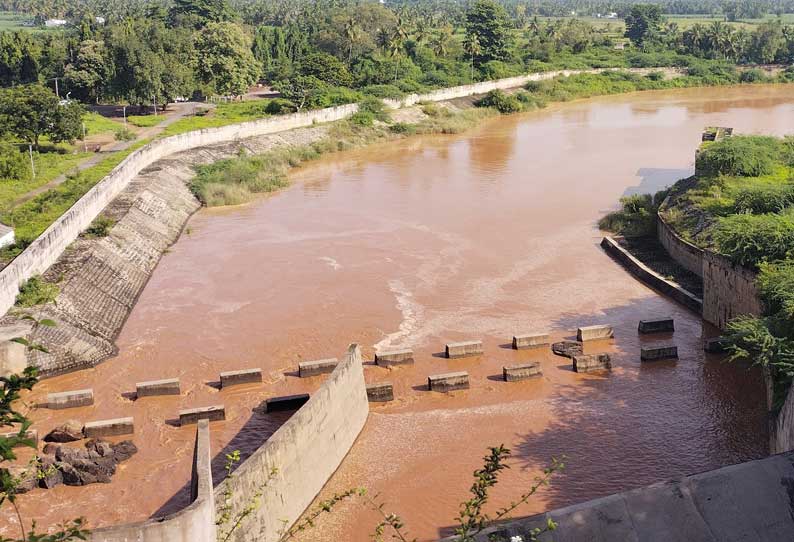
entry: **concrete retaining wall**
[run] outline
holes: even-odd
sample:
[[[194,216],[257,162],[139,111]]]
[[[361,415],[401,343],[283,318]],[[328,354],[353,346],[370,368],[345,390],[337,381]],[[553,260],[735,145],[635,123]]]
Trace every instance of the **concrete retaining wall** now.
[[[230,478],[219,484],[215,491],[216,503],[220,510],[227,501],[227,486],[231,486],[227,503],[231,508],[230,517],[235,518],[239,512],[249,505],[256,494],[262,490],[262,505],[246,518],[230,540],[234,542],[276,542],[279,538],[279,530],[290,526],[299,518],[341,463],[364,426],[369,410],[360,350],[356,344],[351,346],[345,358],[305,405],[298,410],[264,445],[238,467]]]
[[[794,395],[790,389],[783,406],[771,424],[770,433],[770,448],[772,453],[782,453],[794,450]],[[771,388],[767,393],[771,398],[772,394]]]
[[[150,520],[143,522],[93,530],[89,537],[89,542],[216,542],[215,507],[212,478],[209,426],[207,421],[201,421],[197,430],[191,491],[192,504],[183,510],[165,518]]]
[[[730,320],[741,315],[760,315],[762,311],[761,303],[757,296],[756,279],[756,273],[732,263],[724,257],[707,251],[703,255],[703,279],[704,287],[703,310],[703,319],[723,330]]]
[[[703,250],[693,244],[688,242],[681,238],[665,220],[662,213],[657,214],[657,238],[668,253],[679,265],[698,276],[703,277]],[[661,206],[664,207],[666,203]]]
[[[90,190],[35,240],[18,256],[0,272],[0,313],[4,313],[13,306],[20,285],[32,276],[43,273],[98,215],[143,169],[166,156],[193,148],[258,136],[343,119],[357,111],[357,103],[320,110],[309,111],[216,128],[212,128],[163,138],[150,143],[131,154],[124,160],[106,177]]]

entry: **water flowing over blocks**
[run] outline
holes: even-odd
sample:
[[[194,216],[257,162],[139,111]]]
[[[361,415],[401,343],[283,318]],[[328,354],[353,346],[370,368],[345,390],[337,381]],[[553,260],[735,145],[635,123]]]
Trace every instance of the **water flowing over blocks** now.
[[[533,362],[527,364],[507,366],[503,367],[503,377],[506,382],[512,382],[524,380],[542,375],[539,362]]]
[[[396,350],[379,352],[375,354],[375,363],[379,366],[387,367],[393,365],[414,364],[414,355],[412,349],[400,349]]]
[[[533,348],[541,346],[547,346],[550,342],[550,335],[547,333],[535,333],[530,334],[514,336],[512,340],[512,348],[517,350],[524,349]]]
[[[368,385],[366,387],[367,395],[369,402],[388,402],[394,400],[393,385],[389,382],[385,382]]]
[[[609,325],[594,325],[592,326],[587,326],[578,328],[577,333],[577,340],[581,342],[593,340],[606,339],[614,338],[613,328]]]
[[[268,398],[265,403],[265,412],[271,412],[297,410],[303,406],[310,398],[309,394],[303,393],[305,394],[300,394]]]
[[[79,390],[47,394],[47,408],[52,409],[65,409],[92,405],[94,402],[94,396],[93,389],[85,389]]]
[[[180,411],[179,414],[180,425],[184,426],[185,425],[197,423],[200,419],[206,419],[210,421],[220,421],[225,420],[225,407],[222,405],[213,405],[215,406],[202,407],[184,410]]]
[[[445,354],[447,358],[452,359],[482,355],[483,353],[483,348],[482,341],[476,340],[478,341],[471,341],[448,343],[445,347]]]
[[[220,377],[221,388],[225,388],[230,386],[251,383],[262,383],[262,372],[261,368],[255,368],[251,369],[233,371],[221,372]]]
[[[138,397],[170,395],[180,395],[180,383],[178,378],[174,378],[172,379],[166,379],[136,383],[136,396]]]
[[[678,359],[678,351],[677,346],[670,345],[669,345],[655,347],[641,348],[641,361],[653,361],[669,359]]]
[[[299,363],[299,377],[304,378],[333,372],[339,362],[337,358],[303,362]]]
[[[461,389],[469,389],[469,376],[467,372],[463,371],[430,376],[428,378],[428,386],[431,391],[441,391],[443,392]]]
[[[662,319],[640,320],[638,328],[639,333],[644,334],[670,332],[674,332],[674,320],[671,318],[662,318]]]
[[[577,355],[573,356],[573,368],[574,372],[581,373],[596,371],[611,370],[611,359],[609,355],[604,353],[599,354],[583,355]]]
[[[90,422],[86,423],[83,429],[86,438],[97,438],[101,437],[125,435],[134,433],[134,423],[132,417],[121,418],[97,421]]]

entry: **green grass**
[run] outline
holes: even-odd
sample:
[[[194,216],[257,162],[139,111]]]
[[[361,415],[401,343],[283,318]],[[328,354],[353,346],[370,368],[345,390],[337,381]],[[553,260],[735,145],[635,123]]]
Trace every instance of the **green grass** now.
[[[163,136],[174,135],[196,130],[221,126],[259,119],[270,116],[265,110],[270,100],[264,99],[221,104],[201,116],[197,115],[183,118],[167,127],[163,132]]]
[[[23,248],[29,244],[91,188],[102,179],[127,156],[148,142],[147,140],[138,142],[127,149],[113,154],[94,166],[74,175],[69,176],[65,182],[55,188],[41,194],[11,210],[0,213],[0,221],[15,228],[17,244],[10,252]]]
[[[24,26],[25,21],[30,21],[33,17],[19,13],[4,11],[0,11],[0,31],[16,31],[39,32],[63,32],[65,28],[51,28],[31,26]]]
[[[118,130],[123,127],[123,123],[120,123],[107,118],[97,113],[90,112],[83,115],[83,121],[85,125],[87,134],[88,136],[106,133],[114,133]]]
[[[132,116],[128,115],[127,118],[128,123],[138,127],[144,128],[148,128],[156,126],[165,120],[166,120],[166,117],[162,115],[134,115]]]
[[[7,210],[12,202],[29,192],[47,184],[60,175],[72,170],[91,155],[90,153],[62,154],[55,152],[33,154],[37,174],[35,179],[21,180],[1,180],[0,185],[0,210]]]

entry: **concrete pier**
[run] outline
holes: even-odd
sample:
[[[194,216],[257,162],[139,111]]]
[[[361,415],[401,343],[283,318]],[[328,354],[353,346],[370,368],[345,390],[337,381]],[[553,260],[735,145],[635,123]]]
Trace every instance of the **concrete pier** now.
[[[199,420],[206,419],[210,421],[218,421],[225,420],[225,407],[222,405],[215,405],[211,406],[195,408],[191,409],[181,410],[179,414],[180,425],[184,426],[185,425],[197,423]]]
[[[134,423],[132,417],[121,418],[95,421],[86,423],[83,429],[84,434],[86,438],[94,438],[134,434]]]
[[[524,380],[542,375],[539,362],[533,362],[527,364],[507,366],[503,367],[503,379],[507,382],[512,382]]]
[[[462,371],[429,376],[428,379],[428,386],[431,391],[440,391],[444,392],[462,389],[469,389],[469,376],[467,372]]]
[[[593,340],[609,339],[614,337],[613,328],[609,325],[595,325],[582,327],[577,329],[577,341],[582,342]]]
[[[300,394],[276,397],[268,398],[265,402],[265,411],[269,413],[272,412],[297,410],[303,406],[310,398],[309,394],[303,393],[305,394]]]
[[[179,378],[173,378],[171,379],[166,379],[136,383],[136,394],[137,398],[149,396],[176,395],[181,395]]]
[[[678,350],[676,345],[665,345],[664,346],[650,347],[645,347],[641,348],[641,361],[655,361],[669,359],[678,359]]]
[[[466,357],[482,355],[483,353],[483,348],[482,341],[478,340],[473,341],[455,342],[445,344],[445,354],[447,358],[454,359]]]
[[[220,373],[219,377],[222,389],[230,386],[251,383],[262,383],[262,372],[261,368],[253,368],[255,369],[250,369],[222,372]]]
[[[394,365],[414,364],[414,352],[410,349],[400,349],[397,350],[377,352],[375,355],[375,362],[378,366],[387,367]]]
[[[52,409],[65,409],[92,405],[94,402],[94,394],[92,389],[85,389],[47,394],[47,408]]]
[[[381,382],[383,383],[378,383],[367,385],[366,388],[367,395],[369,402],[388,402],[394,400],[393,385],[389,382]]]
[[[547,333],[531,333],[533,334],[520,335],[514,336],[512,340],[512,348],[517,350],[524,349],[533,348],[541,346],[546,346],[550,344],[550,335]]]
[[[573,370],[578,373],[583,373],[595,371],[611,370],[611,359],[609,354],[603,353],[598,354],[584,355],[577,355],[573,356]]]
[[[339,363],[337,358],[331,358],[329,359],[301,362],[299,364],[299,377],[304,378],[318,375],[331,373]]]
[[[675,332],[673,318],[660,318],[662,319],[640,320],[638,328],[638,332],[642,334],[646,334],[670,332]]]

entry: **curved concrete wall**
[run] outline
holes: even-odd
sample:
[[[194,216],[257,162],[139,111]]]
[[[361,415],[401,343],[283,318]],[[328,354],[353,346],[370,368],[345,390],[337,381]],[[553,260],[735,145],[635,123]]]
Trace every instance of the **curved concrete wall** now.
[[[313,393],[309,401],[269,438],[267,442],[238,467],[232,476],[218,485],[215,491],[216,505],[220,508],[227,504],[231,507],[230,517],[234,519],[261,492],[261,505],[248,516],[230,539],[234,542],[278,542],[282,528],[289,527],[300,517],[341,463],[363,428],[369,412],[360,348],[352,344],[346,356],[318,391]],[[230,485],[230,497],[225,496]]]
[[[130,182],[142,170],[156,161],[168,155],[198,147],[274,133],[315,124],[340,120],[358,111],[357,103],[332,108],[298,113],[216,128],[212,128],[163,138],[150,143],[128,156],[106,177],[91,189],[6,267],[0,271],[0,313],[4,313],[13,306],[20,285],[33,275],[42,273],[53,264],[64,250]]]
[[[95,530],[89,536],[89,542],[216,542],[215,507],[212,478],[209,427],[207,420],[201,420],[198,425],[195,448],[191,495],[193,501],[186,509],[165,518]]]
[[[688,242],[681,238],[665,220],[662,212],[660,211],[657,216],[657,235],[658,239],[670,256],[684,268],[693,273],[701,277],[703,276],[703,250],[693,244]]]

